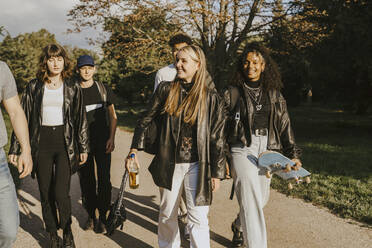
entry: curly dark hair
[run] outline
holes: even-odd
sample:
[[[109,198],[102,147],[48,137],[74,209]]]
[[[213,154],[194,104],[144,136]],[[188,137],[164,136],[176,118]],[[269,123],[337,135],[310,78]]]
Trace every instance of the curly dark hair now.
[[[173,48],[175,44],[186,43],[188,45],[192,45],[192,39],[188,36],[182,33],[178,33],[170,38],[169,43],[168,41],[169,46]]]
[[[72,71],[71,62],[66,51],[61,45],[57,44],[48,44],[43,50],[41,56],[40,54],[38,70],[36,74],[36,77],[42,82],[50,82],[48,75],[49,72],[47,64],[48,59],[52,57],[59,57],[59,56],[63,57],[64,61],[64,68],[61,74],[63,80],[70,76],[71,76]]]
[[[264,60],[265,64],[264,71],[261,73],[260,78],[264,90],[269,91],[267,90],[277,89],[279,90],[283,88],[283,84],[281,78],[278,66],[272,58],[268,49],[259,43],[255,42],[247,44],[244,48],[236,63],[236,71],[231,84],[241,86],[247,81],[244,71],[243,66],[247,56],[248,52],[254,52],[260,54]]]

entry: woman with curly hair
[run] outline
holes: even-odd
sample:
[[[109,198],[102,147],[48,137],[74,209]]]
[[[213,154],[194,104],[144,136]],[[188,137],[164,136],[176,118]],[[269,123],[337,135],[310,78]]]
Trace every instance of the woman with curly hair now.
[[[57,233],[58,228],[63,229],[63,247],[75,247],[71,230],[71,200],[69,195],[71,174],[76,171],[79,164],[83,164],[87,158],[88,146],[87,123],[82,98],[82,91],[79,85],[69,79],[71,71],[70,62],[65,49],[57,44],[50,44],[44,48],[39,61],[39,68],[35,79],[31,80],[26,86],[21,103],[27,118],[30,136],[31,150],[34,166],[32,175],[36,174],[39,187],[43,218],[47,232],[50,234],[50,247],[60,247],[60,242]],[[15,163],[20,152],[20,145],[13,133],[9,156],[11,162]],[[57,219],[57,208],[59,213]]]
[[[155,183],[160,189],[160,198],[158,232],[158,246],[162,248],[179,247],[181,246],[177,215],[183,187],[185,190],[188,225],[190,233],[190,247],[201,247],[206,248],[210,247],[210,240],[208,218],[209,206],[212,200],[212,191],[216,191],[219,187],[220,179],[225,178],[224,130],[225,118],[223,104],[206,69],[206,61],[202,49],[193,45],[180,48],[176,58],[177,77],[173,81],[161,83],[154,93],[147,112],[139,122],[135,130],[129,155],[134,154],[145,148],[145,133],[154,119],[158,120],[158,139],[154,158],[149,168]]]
[[[285,101],[280,91],[283,86],[278,68],[266,48],[257,43],[251,43],[246,45],[237,63],[236,74],[231,84],[224,93],[226,108],[228,112],[227,137],[230,152],[228,157],[231,165],[235,191],[240,207],[240,212],[231,227],[234,233],[233,242],[235,247],[245,246],[251,248],[267,248],[266,230],[263,209],[269,199],[270,181],[257,167],[257,161],[258,155],[267,150],[279,151],[296,162],[296,166],[302,166],[299,159],[300,151],[296,144]]]

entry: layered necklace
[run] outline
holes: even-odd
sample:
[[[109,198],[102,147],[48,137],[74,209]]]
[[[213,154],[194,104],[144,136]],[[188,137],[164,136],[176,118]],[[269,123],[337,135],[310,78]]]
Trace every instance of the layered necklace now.
[[[262,88],[259,86],[258,88],[254,88],[250,87],[245,83],[244,82],[244,86],[248,89],[247,92],[251,99],[254,101],[255,105],[256,111],[260,111],[262,108],[261,100],[262,98]]]

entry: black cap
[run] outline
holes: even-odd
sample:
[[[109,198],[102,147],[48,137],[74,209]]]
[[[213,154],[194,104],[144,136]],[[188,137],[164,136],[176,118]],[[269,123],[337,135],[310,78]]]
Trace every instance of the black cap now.
[[[89,65],[90,66],[95,66],[94,61],[94,60],[91,56],[87,55],[84,55],[80,56],[77,60],[77,67],[79,68],[83,66]]]

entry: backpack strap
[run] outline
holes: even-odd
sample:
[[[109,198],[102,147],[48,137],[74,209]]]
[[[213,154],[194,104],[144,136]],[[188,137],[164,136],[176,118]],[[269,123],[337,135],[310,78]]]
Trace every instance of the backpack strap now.
[[[95,81],[96,84],[101,97],[101,99],[106,106],[107,100],[107,92],[105,86],[104,87],[103,83]]]
[[[232,109],[234,109],[238,100],[240,96],[240,93],[238,88],[236,87],[232,87],[230,93],[231,110]]]

